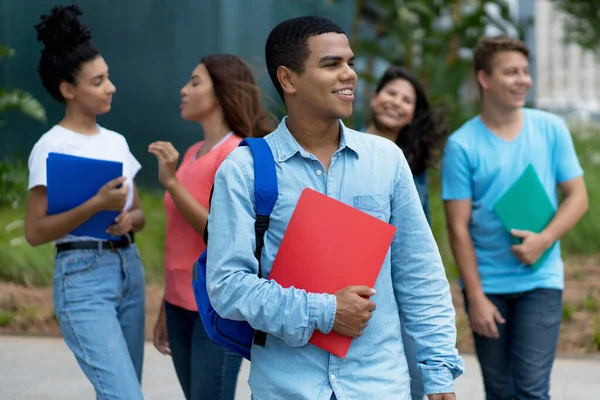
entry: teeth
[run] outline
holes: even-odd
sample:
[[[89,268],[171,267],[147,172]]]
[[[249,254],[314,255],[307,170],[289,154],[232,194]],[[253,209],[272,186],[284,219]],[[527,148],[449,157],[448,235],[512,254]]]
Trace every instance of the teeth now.
[[[345,95],[351,95],[353,94],[353,90],[351,89],[346,89],[344,90],[340,90],[333,92],[335,93]]]

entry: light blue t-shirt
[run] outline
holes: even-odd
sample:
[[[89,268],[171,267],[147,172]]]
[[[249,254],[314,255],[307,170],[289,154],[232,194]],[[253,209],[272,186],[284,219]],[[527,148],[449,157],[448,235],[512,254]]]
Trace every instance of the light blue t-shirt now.
[[[559,242],[555,245],[547,258],[537,271],[521,263],[511,251],[512,240],[493,210],[494,203],[515,181],[529,164],[533,165],[553,205],[558,208],[557,184],[581,176],[583,172],[574,149],[572,138],[566,125],[560,117],[540,110],[524,109],[524,125],[518,137],[509,142],[495,135],[484,125],[479,116],[470,120],[451,135],[445,148],[442,163],[442,200],[472,199],[472,215],[470,223],[470,232],[474,245],[482,286],[485,293],[494,294],[523,292],[539,288],[564,289],[564,274]]]

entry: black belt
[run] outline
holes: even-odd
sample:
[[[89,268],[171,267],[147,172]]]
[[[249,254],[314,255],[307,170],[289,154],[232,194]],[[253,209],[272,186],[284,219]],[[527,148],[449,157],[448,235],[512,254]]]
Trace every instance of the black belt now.
[[[56,252],[57,254],[64,251],[73,250],[114,250],[127,247],[135,242],[134,236],[133,232],[123,236],[119,240],[103,241],[77,241],[61,243],[56,245]]]

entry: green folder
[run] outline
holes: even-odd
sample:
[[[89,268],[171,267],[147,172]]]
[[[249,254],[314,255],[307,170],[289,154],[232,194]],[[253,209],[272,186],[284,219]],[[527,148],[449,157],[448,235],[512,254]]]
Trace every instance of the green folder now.
[[[541,182],[533,166],[530,164],[513,184],[496,202],[493,207],[494,212],[496,213],[505,229],[510,232],[511,229],[526,230],[539,233],[545,228],[555,215],[556,211]],[[540,257],[531,267],[536,271],[547,257],[556,243],[553,243]],[[522,240],[511,235],[512,239],[515,244],[520,244]]]

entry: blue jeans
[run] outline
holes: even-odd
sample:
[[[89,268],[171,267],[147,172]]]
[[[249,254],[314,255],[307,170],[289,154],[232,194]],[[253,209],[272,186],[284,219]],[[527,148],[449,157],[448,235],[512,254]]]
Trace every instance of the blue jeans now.
[[[234,400],[238,373],[240,369],[242,357],[213,343],[206,333],[198,312],[185,309],[165,302],[165,310],[168,339],[177,376],[187,400]]]
[[[554,361],[562,317],[562,291],[551,289],[537,289],[528,292],[487,296],[495,305],[505,320],[505,324],[498,324],[500,339],[490,339],[474,333],[475,346],[483,377],[487,400],[545,400],[549,399],[551,369]],[[465,301],[468,311],[468,304],[465,297]]]
[[[138,249],[134,244],[127,248],[115,250],[73,250],[61,252],[56,255],[53,288],[54,308],[64,340],[75,356],[81,368],[94,387],[98,400],[113,399],[133,400],[142,399],[141,382],[144,346],[145,310],[145,276]]]

